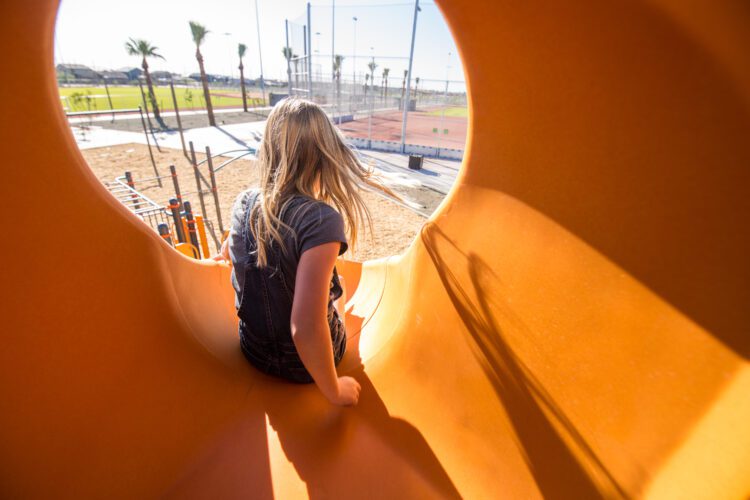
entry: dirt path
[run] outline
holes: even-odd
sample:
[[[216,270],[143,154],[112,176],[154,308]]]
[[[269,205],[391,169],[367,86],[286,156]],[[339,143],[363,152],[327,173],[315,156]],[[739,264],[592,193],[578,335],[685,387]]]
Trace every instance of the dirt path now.
[[[374,234],[365,234],[358,248],[345,254],[346,258],[359,261],[399,254],[408,247],[426,219],[410,210],[372,193],[364,192],[364,197],[373,218]],[[82,152],[96,176],[103,182],[110,182],[128,170],[132,173],[137,189],[158,203],[167,204],[169,198],[175,197],[171,179],[164,179],[164,187],[159,188],[155,181],[139,182],[139,179],[146,179],[154,176],[146,145],[130,144],[125,145],[86,150]],[[228,226],[232,204],[239,193],[249,187],[258,185],[259,179],[252,160],[238,160],[217,173],[221,215],[226,230]],[[180,150],[164,149],[162,153],[154,152],[160,175],[169,175],[169,164],[175,165],[182,192],[187,193],[196,191],[195,177],[190,164],[182,155]],[[442,201],[443,195],[428,188],[396,187],[398,193],[410,200],[426,207],[430,212]],[[206,197],[206,215],[211,220],[216,221],[216,211],[212,197]],[[201,212],[197,194],[184,194],[183,199],[191,202],[196,212]],[[217,166],[225,160],[218,158],[213,165]],[[204,158],[199,154],[199,160]]]

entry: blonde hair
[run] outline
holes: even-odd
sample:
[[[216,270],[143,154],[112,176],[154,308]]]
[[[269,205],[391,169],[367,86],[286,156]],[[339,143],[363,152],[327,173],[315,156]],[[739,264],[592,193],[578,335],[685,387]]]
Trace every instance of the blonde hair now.
[[[312,102],[297,98],[287,98],[277,104],[269,115],[258,155],[257,163],[260,173],[261,200],[253,207],[250,216],[250,229],[257,243],[257,265],[264,268],[268,263],[268,249],[273,239],[286,251],[281,232],[282,228],[293,232],[292,228],[281,220],[281,215],[295,194],[322,201],[335,208],[343,216],[348,243],[353,249],[357,243],[362,225],[366,222],[372,235],[372,219],[358,188],[368,186],[396,198],[402,199],[379,181],[373,170],[362,165],[355,154],[346,144],[342,135],[319,106]]]

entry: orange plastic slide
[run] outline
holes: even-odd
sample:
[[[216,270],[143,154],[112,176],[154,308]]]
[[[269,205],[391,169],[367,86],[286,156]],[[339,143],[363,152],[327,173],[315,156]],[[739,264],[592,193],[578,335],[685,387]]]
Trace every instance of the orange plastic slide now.
[[[351,288],[350,347],[342,372],[353,373],[364,386],[360,406],[345,409],[329,405],[314,387],[290,385],[261,376],[240,354],[227,267],[193,261],[172,250],[103,189],[78,152],[58,101],[53,62],[54,0],[0,2],[0,41],[3,48],[0,200],[2,217],[0,331],[0,495],[4,498],[438,498],[746,498],[750,493],[750,232],[750,4],[742,1],[439,1],[463,56],[471,103],[469,140],[463,170],[454,188],[403,256],[341,267]]]

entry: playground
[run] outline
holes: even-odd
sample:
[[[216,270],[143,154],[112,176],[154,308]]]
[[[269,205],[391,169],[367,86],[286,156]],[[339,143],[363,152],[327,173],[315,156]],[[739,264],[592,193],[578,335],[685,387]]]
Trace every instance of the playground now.
[[[413,236],[425,222],[426,218],[410,209],[370,192],[366,191],[363,195],[373,218],[374,234],[365,231],[361,245],[344,255],[348,259],[360,262],[401,253],[408,247]],[[167,206],[170,200],[176,196],[172,180],[166,175],[161,187],[153,178],[154,174],[147,146],[142,144],[126,144],[115,146],[87,149],[81,152],[94,173],[102,183],[109,183],[129,171],[135,189],[160,205]],[[219,198],[219,208],[224,228],[228,227],[233,203],[237,195],[246,188],[258,186],[258,177],[253,160],[238,159],[215,174]],[[169,165],[174,165],[177,178],[182,190],[181,197],[187,201],[192,201],[194,211],[201,212],[196,189],[193,167],[180,150],[164,148],[160,151],[152,150],[160,173],[169,174]],[[390,184],[400,195],[423,207],[428,214],[438,206],[444,195],[436,191],[402,183]],[[208,221],[217,221],[216,204],[207,196],[206,209],[202,216]],[[212,253],[217,250],[209,231],[209,249]],[[196,152],[198,162],[205,160],[205,154]],[[219,157],[215,162],[217,166],[228,159]],[[174,232],[174,224],[170,223],[170,232]]]

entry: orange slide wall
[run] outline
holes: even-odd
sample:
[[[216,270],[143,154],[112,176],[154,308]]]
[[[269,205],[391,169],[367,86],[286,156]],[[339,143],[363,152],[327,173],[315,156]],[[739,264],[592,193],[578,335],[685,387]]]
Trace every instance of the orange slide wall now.
[[[4,498],[434,498],[747,498],[750,494],[750,130],[750,4],[743,1],[675,0],[536,2],[496,0],[439,1],[464,60],[471,110],[466,159],[455,187],[402,256],[340,267],[354,292],[347,320],[352,337],[343,372],[354,374],[364,386],[360,406],[344,409],[330,406],[314,387],[295,386],[261,376],[244,361],[239,349],[227,267],[188,260],[170,248],[104,190],[79,154],[59,103],[52,61],[56,1],[3,0],[0,4],[0,46],[4,46],[0,114],[2,244],[0,248],[0,495]]]

